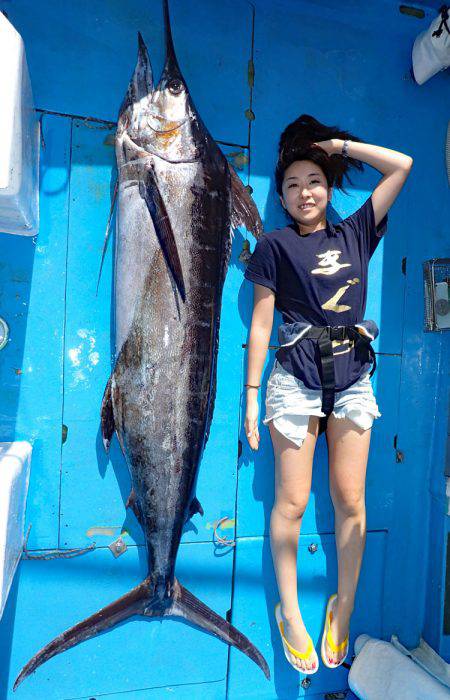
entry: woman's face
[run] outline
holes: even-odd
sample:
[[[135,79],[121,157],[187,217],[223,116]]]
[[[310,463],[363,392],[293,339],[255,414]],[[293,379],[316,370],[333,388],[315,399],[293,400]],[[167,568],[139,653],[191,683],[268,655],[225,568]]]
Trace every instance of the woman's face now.
[[[308,160],[300,160],[293,163],[286,169],[283,180],[281,202],[290,215],[301,227],[302,231],[307,232],[324,228],[326,224],[326,213],[327,203],[331,200],[332,190],[328,185],[324,172],[317,164]]]

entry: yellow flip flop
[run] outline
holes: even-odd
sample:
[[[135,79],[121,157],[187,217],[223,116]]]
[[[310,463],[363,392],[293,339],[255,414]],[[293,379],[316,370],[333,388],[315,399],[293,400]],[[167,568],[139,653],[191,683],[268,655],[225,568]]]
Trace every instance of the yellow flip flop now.
[[[337,592],[329,597],[326,612],[325,624],[321,644],[321,655],[323,663],[326,667],[334,669],[341,665],[347,657],[349,644],[349,636],[347,635],[343,642],[337,646],[333,639],[330,628],[333,615],[332,607],[334,602],[337,598]],[[338,664],[329,664],[326,652],[326,640],[333,652],[339,652],[343,649],[345,649],[345,654]]]
[[[284,626],[281,614],[281,605],[280,602],[275,606],[275,615],[283,646],[284,651],[286,658],[293,668],[300,673],[304,674],[311,675],[317,672],[319,665],[318,657],[311,638],[308,633],[309,643],[306,652],[300,652],[290,645],[284,635]],[[300,669],[292,663],[288,651],[298,658],[309,661],[316,664],[316,668],[306,669]]]

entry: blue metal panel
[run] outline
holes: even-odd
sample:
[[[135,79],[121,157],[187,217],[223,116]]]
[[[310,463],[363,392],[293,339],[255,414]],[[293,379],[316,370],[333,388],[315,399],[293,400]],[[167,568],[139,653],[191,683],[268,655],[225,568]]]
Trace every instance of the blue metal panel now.
[[[69,189],[68,185],[70,154],[70,120],[46,115],[42,122],[42,133],[45,145],[41,150],[41,166],[40,231],[37,238],[32,239],[3,234],[0,238],[1,278],[3,303],[1,312],[10,326],[10,342],[0,355],[0,366],[2,390],[0,394],[1,440],[30,440],[33,444],[33,455],[27,511],[27,521],[32,524],[29,547],[56,547],[58,543],[58,525],[62,399],[62,355],[64,324],[64,295],[66,271],[67,218]]]
[[[70,184],[71,198],[68,240],[68,274],[67,281],[64,371],[64,422],[68,429],[66,442],[63,446],[61,494],[61,538],[65,545],[74,547],[86,545],[86,531],[93,526],[120,526],[124,520],[123,496],[126,501],[129,491],[127,470],[116,443],[111,453],[120,483],[120,487],[113,469],[107,467],[107,461],[99,431],[99,419],[102,396],[111,370],[113,339],[111,333],[112,236],[108,248],[97,297],[96,291],[103,241],[115,182],[114,149],[110,144],[111,130],[96,124],[73,121],[72,163]],[[99,544],[104,543],[96,537]]]
[[[450,650],[450,636],[443,634],[444,624],[443,616],[446,591],[445,584],[446,572],[447,540],[449,519],[445,514],[443,505],[432,495],[428,529],[432,544],[428,548],[428,555],[424,560],[426,564],[426,598],[427,602],[425,612],[424,623],[421,635],[433,649],[437,650],[444,658],[448,658]]]
[[[63,448],[61,511],[61,536],[64,546],[84,546],[90,529],[97,528],[96,539],[104,544],[112,541],[111,528],[118,534],[125,518],[124,504],[131,490],[126,464],[114,439],[111,454],[111,465],[104,452],[99,429],[100,408],[103,392],[111,370],[113,340],[111,318],[112,240],[106,257],[98,297],[95,292],[104,234],[110,203],[110,191],[114,188],[113,151],[109,131],[93,123],[74,122],[71,186],[71,200],[68,254],[68,274],[66,299],[64,421],[68,428],[68,436]],[[236,239],[224,288],[218,364],[218,385],[212,428],[200,468],[197,494],[206,514],[202,517],[198,513],[186,527],[182,541],[211,541],[213,524],[226,515],[229,519],[223,526],[229,539],[233,534],[235,498],[235,483],[238,442],[239,411],[229,411],[229,405],[239,406],[241,359],[236,350],[236,327],[239,323],[239,311],[235,302],[242,277],[241,265],[237,259],[241,247]],[[144,541],[134,515],[128,514],[125,527],[139,544]],[[105,534],[99,534],[98,527],[109,528]]]
[[[448,254],[449,200],[442,152],[448,117],[447,73],[439,73],[423,86],[416,86],[409,73],[411,47],[415,37],[436,14],[437,3],[428,3],[423,21],[400,14],[395,2],[325,3],[299,2],[292,0],[255,0],[255,85],[253,96],[251,183],[267,229],[285,223],[272,185],[277,139],[284,125],[304,111],[351,130],[366,140],[410,153],[416,161],[407,185],[390,212],[389,231],[371,261],[367,313],[382,329],[375,344],[380,368],[372,380],[383,417],[375,422],[367,481],[368,539],[350,632],[389,636],[394,631],[406,645],[417,644],[427,606],[429,640],[437,645],[438,606],[429,606],[426,596],[439,588],[439,561],[431,555],[436,519],[429,520],[429,490],[440,507],[443,483],[438,464],[441,451],[431,443],[442,439],[441,423],[435,424],[449,385],[437,377],[437,362],[447,362],[441,335],[422,333],[422,260]],[[239,430],[244,449],[239,472],[239,530],[234,621],[270,659],[273,644],[276,662],[272,685],[244,655],[231,650],[230,697],[298,695],[298,677],[286,663],[272,617],[276,593],[268,539],[245,540],[245,536],[266,534],[273,490],[273,462],[268,431],[262,427],[260,453],[251,453],[244,437],[238,391],[247,371],[240,343],[246,343],[251,314],[251,285],[242,282],[244,266],[237,260],[244,237],[237,233],[224,293],[216,406],[209,443],[199,472],[198,495],[206,511],[184,534],[178,563],[181,581],[223,615],[229,606],[230,559],[209,544],[187,544],[211,540],[213,523],[225,515],[231,518],[223,534],[233,537],[237,439]],[[1,313],[11,326],[11,342],[0,355],[0,427],[3,439],[32,439],[34,447],[27,517],[33,524],[30,547],[57,546],[61,439],[64,303],[67,236],[70,122],[45,115],[40,234],[34,241],[0,234]],[[109,250],[98,298],[94,294],[111,186],[114,150],[103,141],[111,132],[80,122],[74,128],[67,295],[64,416],[70,430],[63,451],[61,545],[107,544],[122,528],[129,479],[115,442],[110,463],[103,454],[98,431],[98,407],[109,372],[111,255]],[[114,120],[135,60],[137,29],[145,35],[157,75],[163,61],[161,3],[144,8],[141,2],[60,5],[49,0],[32,13],[28,0],[1,3],[25,40],[37,107]],[[23,685],[15,697],[117,697],[126,690],[129,697],[225,697],[226,646],[211,636],[172,620],[162,624],[136,620],[54,659]],[[139,577],[136,547],[115,561],[107,548],[74,562],[24,563],[0,629],[0,697],[5,674],[9,673],[8,688],[21,663],[56,633],[134,585]],[[175,45],[195,102],[213,136],[228,142],[247,143],[247,60],[250,55],[251,22],[249,5],[241,0],[196,5],[171,0]],[[332,527],[330,503],[322,473],[326,463],[324,436],[317,447],[312,496],[302,530],[300,569],[315,584],[305,588],[304,616],[317,642],[331,580],[336,581],[334,537],[321,537],[326,546],[311,556],[306,546]],[[349,198],[336,192],[332,204],[342,217],[355,210],[379,180],[380,174],[366,166],[366,173],[355,175]],[[344,687],[345,669],[330,675],[323,668],[312,680],[313,699],[326,688]],[[129,513],[125,525],[134,541],[142,542],[140,528]],[[393,439],[396,433],[404,461],[394,462]],[[427,556],[434,571],[432,585],[426,588]],[[393,50],[381,53],[380,35]],[[407,257],[407,278],[400,271],[403,256]],[[274,356],[271,351],[264,373],[265,382]],[[109,533],[89,530],[99,526],[112,526]],[[319,576],[324,593],[317,599]]]
[[[415,117],[416,130],[429,134],[426,147],[416,157],[417,179],[412,181],[413,193],[423,206],[413,206],[414,220],[410,225],[411,234],[408,239],[403,350],[401,372],[398,445],[403,454],[403,461],[397,465],[393,484],[396,521],[388,542],[386,562],[386,595],[384,611],[385,632],[395,631],[404,645],[411,647],[418,645],[429,603],[425,594],[427,569],[424,565],[429,549],[436,546],[433,531],[429,526],[430,509],[435,503],[430,498],[430,490],[442,494],[444,487],[443,472],[445,467],[441,456],[440,477],[437,464],[432,469],[432,461],[442,450],[442,443],[445,439],[445,415],[448,411],[448,332],[423,332],[423,282],[422,261],[448,255],[448,223],[450,219],[450,205],[443,161],[443,147],[447,125],[448,99],[442,95],[433,93],[434,114],[425,110]],[[441,450],[432,447],[434,440],[441,441]],[[438,376],[441,363],[444,381]],[[447,118],[436,120],[436,116],[445,114]],[[445,558],[445,549],[441,549],[441,557]],[[440,620],[434,620],[433,625],[438,625]],[[401,585],[391,584],[401,581]]]
[[[135,64],[137,52],[137,31],[141,32],[148,46],[156,80],[162,71],[164,52],[162,2],[143,3],[139,0],[130,0],[126,2],[62,3],[52,0],[40,3],[38,15],[29,11],[29,0],[2,3],[11,21],[24,38],[36,107],[79,116],[94,116],[101,119],[115,120]],[[186,78],[194,101],[205,123],[215,138],[246,145],[248,125],[245,115],[249,99],[249,88],[247,82],[247,62],[250,55],[251,37],[251,10],[244,0],[227,0],[221,3],[196,3],[195,8],[181,0],[172,0],[170,4],[174,42],[181,69]]]
[[[6,685],[0,697],[7,699],[32,700],[43,697],[53,700],[81,697],[93,697],[104,694],[224,680],[226,675],[228,646],[214,636],[178,619],[155,620],[135,618],[50,660],[32,676],[25,680],[13,696],[11,686],[22,665],[40,648],[63,630],[106,605],[135,586],[146,575],[145,558],[142,548],[131,547],[117,560],[106,547],[73,560],[35,561],[22,561],[12,637],[10,664],[2,662],[9,670],[9,678],[2,677]],[[212,544],[181,544],[178,557],[176,573],[182,583],[195,595],[224,617],[230,606],[232,554],[215,557]],[[0,647],[8,649],[12,626],[0,624]],[[6,612],[6,621],[11,623],[11,614]]]
[[[446,467],[450,458],[450,376],[448,367],[450,332],[441,332],[436,337],[435,352],[438,381],[436,396],[436,407],[430,453],[430,514],[428,531],[427,564],[427,588],[424,625],[422,636],[448,662],[450,658],[450,635],[445,633],[444,615],[448,606],[448,593],[446,584],[448,552],[448,537],[450,530],[450,519],[448,515],[448,505]]]
[[[427,641],[442,657],[448,664],[450,659],[450,635],[444,633],[444,605],[448,607],[447,580],[447,557],[449,556],[448,545],[450,530],[450,520],[447,514],[443,517],[439,509],[440,522],[436,523],[438,530],[434,530],[435,518],[430,516],[430,534],[429,543],[430,559],[429,568],[432,584],[428,590],[434,596],[425,613],[426,619],[426,624],[423,635]],[[444,530],[440,541],[441,534],[440,529],[443,524]],[[432,637],[427,636],[431,628]],[[437,549],[436,553],[432,552],[433,548]],[[440,562],[436,554],[440,555]],[[439,641],[435,639],[439,634]],[[439,610],[435,609],[439,606]]]
[[[226,696],[226,679],[216,682],[191,684],[187,685],[174,685],[152,689],[136,690],[130,693],[125,696],[127,700],[166,700],[166,698],[180,700],[224,700]],[[101,700],[124,700],[123,693],[107,694],[101,696]],[[73,700],[87,700],[85,695],[84,697],[70,699]]]
[[[271,681],[267,680],[259,669],[244,657],[240,658],[232,647],[230,654],[229,685],[229,700],[245,698],[303,697],[322,692],[346,689],[347,670],[343,667],[331,670],[325,668],[320,660],[320,645],[326,606],[328,598],[337,589],[337,566],[334,536],[319,536],[312,534],[300,536],[298,556],[298,585],[300,609],[306,626],[318,651],[320,667],[317,673],[308,677],[312,683],[306,691],[299,685],[303,677],[286,662],[274,616],[274,608],[279,599],[268,538],[240,538],[237,546],[232,621],[263,653],[270,667]],[[351,620],[349,658],[354,654],[353,644],[357,636],[363,632],[379,637],[381,632],[381,620],[385,533],[372,532],[367,535],[366,553],[363,560],[359,586],[355,601],[355,608]],[[311,544],[318,545],[315,553],[308,550]]]

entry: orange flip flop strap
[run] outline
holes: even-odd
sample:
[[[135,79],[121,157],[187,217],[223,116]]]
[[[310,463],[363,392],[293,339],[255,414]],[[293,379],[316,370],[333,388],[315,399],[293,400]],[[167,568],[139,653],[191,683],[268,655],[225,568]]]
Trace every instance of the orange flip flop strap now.
[[[282,621],[279,624],[280,631],[283,641],[286,645],[288,649],[292,654],[298,658],[303,659],[307,659],[310,655],[314,649],[312,641],[310,637],[309,638],[308,646],[306,652],[300,652],[291,646],[285,637],[284,632],[284,626]]]

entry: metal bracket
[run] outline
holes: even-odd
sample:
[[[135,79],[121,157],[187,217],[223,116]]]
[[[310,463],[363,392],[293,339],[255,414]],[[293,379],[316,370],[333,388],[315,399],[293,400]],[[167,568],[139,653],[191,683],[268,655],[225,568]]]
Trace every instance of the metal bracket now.
[[[122,537],[121,534],[117,539],[110,543],[108,546],[115,558],[117,558],[123,554],[127,550],[127,546]]]

